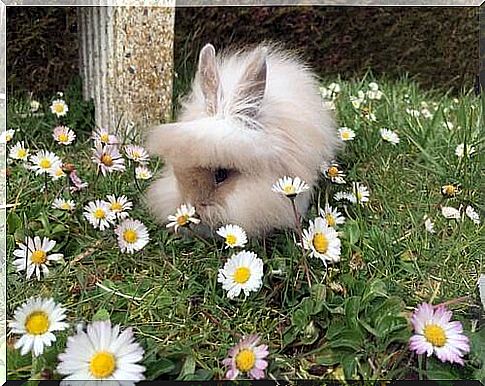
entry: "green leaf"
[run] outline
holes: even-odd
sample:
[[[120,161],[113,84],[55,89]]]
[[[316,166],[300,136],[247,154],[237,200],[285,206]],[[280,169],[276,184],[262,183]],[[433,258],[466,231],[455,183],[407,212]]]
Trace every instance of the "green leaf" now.
[[[369,283],[366,287],[364,291],[364,293],[362,297],[362,303],[364,304],[372,302],[375,299],[381,297],[388,297],[386,285],[382,280],[378,279],[375,279]]]
[[[306,327],[309,321],[307,316],[303,310],[301,309],[297,309],[294,313],[292,317],[292,325],[296,327],[297,329],[302,330]]]
[[[353,296],[345,300],[344,306],[347,325],[354,329],[359,328],[358,322],[361,303],[361,298],[357,296]]]
[[[354,379],[356,374],[357,365],[357,361],[355,355],[353,354],[347,354],[349,355],[345,355],[342,359],[342,367],[344,371],[345,379]]]
[[[92,321],[109,321],[110,319],[110,317],[109,313],[106,309],[102,308],[95,313],[92,319]]]
[[[311,298],[315,300],[315,302],[324,302],[326,299],[326,286],[322,284],[319,283],[312,286],[310,292],[311,290]]]
[[[360,238],[361,233],[360,230],[359,224],[355,221],[348,221],[346,229],[348,236],[350,246],[351,245],[353,245],[357,243]]]
[[[163,374],[169,373],[174,370],[175,366],[175,364],[170,360],[166,358],[157,358],[157,360],[148,364],[147,365],[147,373],[150,373],[152,378],[155,379],[162,375]]]
[[[208,370],[204,369],[199,369],[193,374],[188,374],[188,375],[184,377],[184,381],[204,381],[211,380],[214,374],[213,371]]]
[[[196,365],[195,360],[193,356],[189,355],[190,356],[187,356],[185,360],[180,373],[176,380],[186,380],[186,377],[194,374]]]
[[[9,234],[13,234],[19,229],[21,229],[22,225],[22,221],[18,215],[14,212],[12,211],[8,214],[7,219],[7,226],[8,232]]]
[[[65,233],[67,230],[67,229],[64,225],[60,224],[58,224],[54,226],[51,231],[51,234]]]
[[[41,212],[37,218],[42,224],[44,230],[48,235],[50,232],[50,226],[49,221],[47,215],[43,212]]]
[[[375,327],[378,334],[377,337],[383,339],[387,338],[391,334],[397,331],[407,328],[408,324],[407,320],[403,317],[392,315],[388,315],[383,318],[379,319],[379,323]]]
[[[346,329],[339,332],[341,333],[327,344],[331,348],[345,348],[350,349],[356,352],[362,350],[363,342],[363,337],[360,331],[352,329]]]
[[[315,360],[318,365],[329,366],[333,366],[341,362],[342,356],[343,355],[338,353],[338,352],[328,348],[326,348],[319,352],[319,354],[315,359]]]

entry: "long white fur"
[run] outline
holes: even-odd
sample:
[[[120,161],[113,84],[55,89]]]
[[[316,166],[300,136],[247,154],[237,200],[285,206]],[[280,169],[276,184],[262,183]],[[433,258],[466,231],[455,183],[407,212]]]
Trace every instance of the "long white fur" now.
[[[318,182],[320,165],[331,160],[339,146],[334,120],[322,104],[315,75],[295,56],[272,45],[261,45],[255,48],[221,55],[217,58],[217,71],[220,83],[217,92],[217,104],[215,114],[211,116],[207,112],[200,70],[196,75],[191,92],[184,102],[182,112],[177,123],[155,127],[148,136],[147,147],[150,152],[165,158],[166,168],[164,176],[152,184],[147,194],[147,202],[153,213],[162,221],[185,201],[180,192],[170,164],[207,167],[234,167],[242,172],[235,184],[233,191],[221,202],[216,202],[202,208],[196,208],[203,221],[212,226],[228,223],[235,223],[244,227],[249,234],[257,235],[275,228],[290,228],[294,226],[293,214],[289,200],[271,191],[272,184],[283,175],[298,176],[314,188]],[[258,60],[266,64],[266,84],[263,98],[240,95],[240,90],[252,79],[246,79],[248,66],[258,64]],[[300,214],[304,214],[309,205],[310,191],[297,197],[297,206]],[[252,108],[258,112],[253,116],[240,113]]]

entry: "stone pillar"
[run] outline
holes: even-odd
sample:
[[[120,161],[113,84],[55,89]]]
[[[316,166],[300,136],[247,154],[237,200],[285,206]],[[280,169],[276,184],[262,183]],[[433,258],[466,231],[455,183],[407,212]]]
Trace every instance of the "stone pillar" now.
[[[83,81],[83,94],[85,99],[93,99],[95,107],[95,120],[96,126],[124,130],[133,126],[142,129],[167,119],[171,116],[172,95],[173,53],[175,0],[170,0],[167,6],[102,6],[78,8],[78,18],[80,41],[80,70]]]

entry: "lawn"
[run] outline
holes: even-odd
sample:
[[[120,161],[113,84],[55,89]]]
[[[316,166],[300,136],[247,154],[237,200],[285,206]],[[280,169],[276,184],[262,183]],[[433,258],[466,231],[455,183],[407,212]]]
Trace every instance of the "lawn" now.
[[[485,100],[468,91],[455,96],[438,91],[422,91],[409,79],[394,81],[367,77],[359,81],[326,80],[322,87],[336,81],[341,89],[321,101],[334,106],[338,126],[353,129],[356,138],[346,142],[336,161],[345,174],[346,185],[333,183],[322,173],[321,184],[302,226],[305,230],[326,202],[340,210],[347,220],[337,228],[341,242],[340,262],[326,266],[321,260],[302,253],[295,233],[280,231],[259,240],[251,238],[244,249],[255,252],[264,264],[263,286],[257,291],[230,300],[217,279],[218,271],[235,251],[225,248],[223,238],[204,240],[173,233],[154,221],[144,206],[143,195],[151,180],[134,180],[134,162],[125,158],[126,172],[99,174],[92,157],[93,107],[81,99],[77,84],[41,104],[39,110],[33,114],[28,98],[9,98],[7,128],[17,130],[6,146],[6,157],[16,142],[23,140],[31,155],[44,148],[57,154],[64,164],[74,164],[80,178],[90,186],[71,194],[67,177],[52,180],[25,168],[24,162],[7,158],[7,203],[15,205],[7,209],[7,319],[13,318],[14,310],[31,296],[51,297],[66,308],[68,328],[56,333],[57,341],[34,360],[13,347],[20,335],[7,332],[8,379],[26,379],[30,376],[59,380],[57,355],[65,350],[67,337],[76,333],[77,324],[106,319],[125,328],[132,326],[136,341],[144,348],[145,379],[178,380],[223,379],[227,370],[221,362],[243,335],[258,334],[269,349],[267,379],[399,379],[438,378],[485,379],[485,331],[477,286],[478,276],[484,272],[485,229],[482,218],[485,211],[485,142],[483,138]],[[434,356],[427,358],[410,351],[408,342],[413,333],[410,317],[420,303],[445,304],[453,311],[453,320],[460,320],[472,346],[463,366],[442,362]],[[89,202],[110,195],[126,195],[133,204],[130,217],[144,222],[151,240],[143,249],[132,254],[120,252],[113,225],[104,231],[94,228],[83,215],[83,207]],[[54,252],[63,254],[63,260],[49,264],[50,273],[39,280],[15,269],[13,252],[26,237],[47,237],[56,241]],[[350,190],[353,182],[361,183],[369,189],[369,201],[361,205],[335,199],[335,193]],[[66,146],[53,141],[52,128],[62,123],[76,132],[76,141]],[[382,98],[350,102],[360,91],[368,92],[370,82],[377,82]],[[49,111],[52,100],[59,98],[65,100],[70,110],[61,118]],[[61,197],[75,201],[77,207],[71,212],[52,208],[53,200]],[[110,128],[126,144],[140,143],[140,135]],[[379,131],[385,127],[395,132],[401,140],[396,144],[384,140]],[[444,218],[441,207],[459,208],[458,218]],[[482,217],[478,225],[464,213],[469,205]],[[164,163],[151,157],[149,167],[156,177]],[[460,187],[454,196],[443,195],[442,186],[455,184]],[[460,157],[454,153],[462,142],[470,150]],[[434,233],[425,228],[425,216],[434,223]]]

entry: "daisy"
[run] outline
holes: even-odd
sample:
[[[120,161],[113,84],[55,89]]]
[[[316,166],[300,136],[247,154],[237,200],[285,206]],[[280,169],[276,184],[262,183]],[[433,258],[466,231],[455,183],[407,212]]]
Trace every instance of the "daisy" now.
[[[442,205],[441,210],[442,214],[445,218],[450,219],[455,219],[460,220],[461,216],[460,214],[460,210],[452,207],[443,207]]]
[[[87,187],[89,183],[84,182],[78,177],[76,169],[74,169],[69,172],[69,180],[71,185],[70,190],[72,192],[76,192],[81,190]]]
[[[28,280],[34,272],[38,280],[40,280],[42,270],[42,274],[47,275],[49,272],[48,266],[51,261],[57,261],[63,258],[63,254],[58,253],[50,254],[49,253],[54,247],[56,245],[56,241],[44,237],[42,241],[38,235],[33,238],[28,237],[26,241],[26,245],[22,243],[19,244],[19,249],[14,250],[13,254],[18,258],[13,262],[18,272],[26,270],[27,278]]]
[[[117,144],[118,142],[117,137],[114,135],[110,134],[108,130],[103,128],[101,128],[92,132],[92,138],[95,142],[100,142],[105,145],[110,144],[110,145]]]
[[[0,135],[0,144],[5,144],[12,140],[16,130],[12,129],[4,131]]]
[[[216,233],[225,239],[226,248],[244,247],[247,242],[247,237],[246,233],[242,227],[235,225],[229,224],[218,229]]]
[[[332,95],[340,93],[341,89],[340,85],[337,83],[330,83],[328,86],[328,90],[330,91]]]
[[[34,113],[38,111],[40,107],[40,103],[38,101],[34,100],[33,99],[30,103],[30,108],[32,113]]]
[[[334,200],[339,201],[346,200],[351,202],[355,202],[355,198],[352,194],[348,192],[343,192],[341,191],[334,194]]]
[[[190,222],[196,224],[200,223],[200,220],[194,217],[196,212],[195,208],[190,204],[182,204],[177,210],[175,215],[169,215],[167,219],[171,222],[166,225],[167,228],[172,227],[177,231],[178,227],[182,227],[186,225]]]
[[[128,200],[128,198],[124,195],[117,197],[113,195],[106,195],[110,206],[110,210],[115,214],[118,219],[124,219],[130,215],[126,212],[132,209],[132,202]]]
[[[434,226],[434,224],[430,218],[428,218],[425,214],[424,219],[425,220],[424,224],[426,231],[430,233],[435,233]]]
[[[331,182],[339,184],[345,184],[346,182],[344,179],[345,175],[343,171],[339,169],[339,165],[338,164],[333,162],[329,166],[324,164],[321,168],[321,170],[325,177],[331,180]]]
[[[58,168],[62,163],[59,157],[53,153],[45,150],[40,150],[34,155],[30,155],[30,160],[33,164],[31,169],[34,170],[37,175],[44,173],[50,173]]]
[[[152,178],[153,174],[152,173],[147,167],[143,166],[138,166],[137,168],[136,166],[135,173],[136,179],[147,180],[151,178]]]
[[[71,211],[75,209],[75,202],[72,200],[67,200],[63,198],[57,198],[53,201],[52,206],[53,208],[67,211]]]
[[[76,136],[73,130],[66,126],[59,126],[53,129],[53,137],[57,143],[64,145],[68,145],[72,143],[76,137]]]
[[[279,179],[272,187],[273,192],[282,194],[290,198],[296,197],[297,195],[310,189],[308,185],[298,177],[293,178],[285,176]]]
[[[227,294],[228,298],[233,299],[238,296],[243,291],[246,297],[249,296],[250,291],[257,291],[262,287],[263,267],[263,262],[255,253],[247,251],[242,251],[232,256],[228,261],[227,261],[222,269],[219,269],[218,278],[218,282],[222,283],[223,289],[228,291]]]
[[[414,311],[411,320],[415,334],[410,339],[410,349],[418,354],[422,354],[426,353],[429,358],[434,352],[440,361],[444,362],[457,363],[464,366],[463,355],[470,351],[469,340],[463,333],[462,323],[458,321],[450,321],[453,313],[444,306],[433,307],[431,304],[423,303]]]
[[[98,166],[104,177],[108,173],[115,171],[119,171],[121,172],[125,171],[124,159],[119,152],[117,146],[111,145],[107,145],[103,146],[101,142],[97,142],[93,151],[93,155],[92,159]]]
[[[465,210],[465,214],[477,225],[481,224],[480,223],[480,218],[478,213],[473,207],[468,205]]]
[[[416,118],[420,116],[420,111],[413,109],[406,108],[406,113]]]
[[[64,116],[66,115],[69,110],[67,105],[65,101],[61,99],[58,99],[53,101],[50,107],[52,113],[56,115],[57,117]]]
[[[314,221],[310,220],[310,224],[308,229],[303,230],[303,247],[307,250],[311,250],[311,256],[319,258],[323,261],[326,266],[326,261],[333,262],[338,262],[340,259],[340,255],[341,243],[337,231],[328,225],[327,221],[323,218],[317,217]]]
[[[364,102],[365,100],[365,94],[364,92],[359,90],[358,92],[358,96],[356,97],[354,96],[350,96],[350,100],[352,105],[355,109],[359,109]]]
[[[324,209],[320,209],[320,216],[326,220],[328,225],[331,227],[335,227],[337,225],[345,223],[345,219],[342,215],[338,210],[333,208],[327,203]]]
[[[58,180],[58,179],[63,177],[66,175],[62,168],[62,164],[58,164],[56,167],[52,168],[49,172],[49,174],[54,181]]]
[[[372,82],[369,85],[369,89],[366,94],[369,99],[374,100],[379,100],[381,99],[383,94],[379,89],[378,83]]]
[[[368,188],[364,185],[363,185],[358,182],[353,182],[352,185],[352,192],[350,196],[349,197],[351,202],[354,203],[360,203],[362,206],[364,203],[369,201],[369,193]]]
[[[378,84],[375,82],[370,82],[368,86],[369,90],[373,91],[377,91],[379,88]]]
[[[384,128],[382,129],[380,129],[380,134],[383,140],[384,140],[393,144],[398,144],[400,141],[399,136],[394,132],[388,129]]]
[[[30,298],[15,310],[13,320],[8,322],[12,333],[23,335],[15,344],[16,349],[21,349],[20,354],[24,355],[31,351],[35,357],[42,354],[45,347],[49,347],[56,339],[53,331],[61,331],[67,328],[68,324],[63,321],[66,317],[64,308],[54,302],[53,298],[42,298]]]
[[[149,155],[147,151],[142,147],[137,145],[128,145],[124,147],[127,157],[130,159],[141,164],[146,164],[149,160]]]
[[[143,223],[138,220],[129,219],[126,219],[115,228],[115,233],[118,237],[118,244],[122,252],[125,252],[133,254],[136,251],[143,249],[145,245],[149,242],[149,236],[148,231],[146,227]]]
[[[426,119],[431,119],[433,118],[433,114],[429,111],[430,110],[426,108],[422,108],[420,112],[422,116]]]
[[[121,384],[130,385],[143,380],[145,368],[137,363],[143,359],[144,351],[140,344],[136,342],[131,327],[121,331],[119,325],[112,326],[110,321],[95,321],[87,326],[86,331],[79,329],[75,335],[68,338],[65,351],[58,356],[59,362],[56,372],[67,376],[63,381],[84,381],[83,384],[90,384],[94,381],[103,381],[115,385]]]
[[[23,141],[22,142],[18,142],[10,149],[9,156],[10,158],[18,160],[27,161],[29,154],[29,149],[26,148]]]
[[[110,210],[110,204],[103,200],[96,200],[88,203],[84,208],[84,217],[92,224],[95,229],[99,228],[102,231],[110,227],[110,225],[114,222],[116,218],[116,214]]]
[[[443,196],[448,197],[453,197],[460,193],[460,187],[456,184],[448,184],[441,187],[441,192]]]
[[[458,145],[457,146],[455,150],[455,155],[459,158],[461,158],[465,156],[470,156],[475,153],[476,149],[472,146],[468,146],[467,144],[466,148],[464,143],[462,143]]]
[[[354,131],[351,129],[347,127],[342,127],[338,129],[338,132],[341,140],[344,141],[350,141],[354,139],[356,135]]]
[[[319,87],[319,90],[322,98],[325,99],[330,98],[331,96],[331,92],[327,88],[322,86],[323,87]]]
[[[268,364],[265,359],[269,353],[267,345],[257,345],[260,339],[258,335],[252,335],[242,338],[239,343],[229,350],[227,358],[223,360],[223,364],[229,368],[226,374],[226,379],[235,380],[240,373],[247,373],[251,379],[260,379],[264,378],[264,370],[267,368]]]

